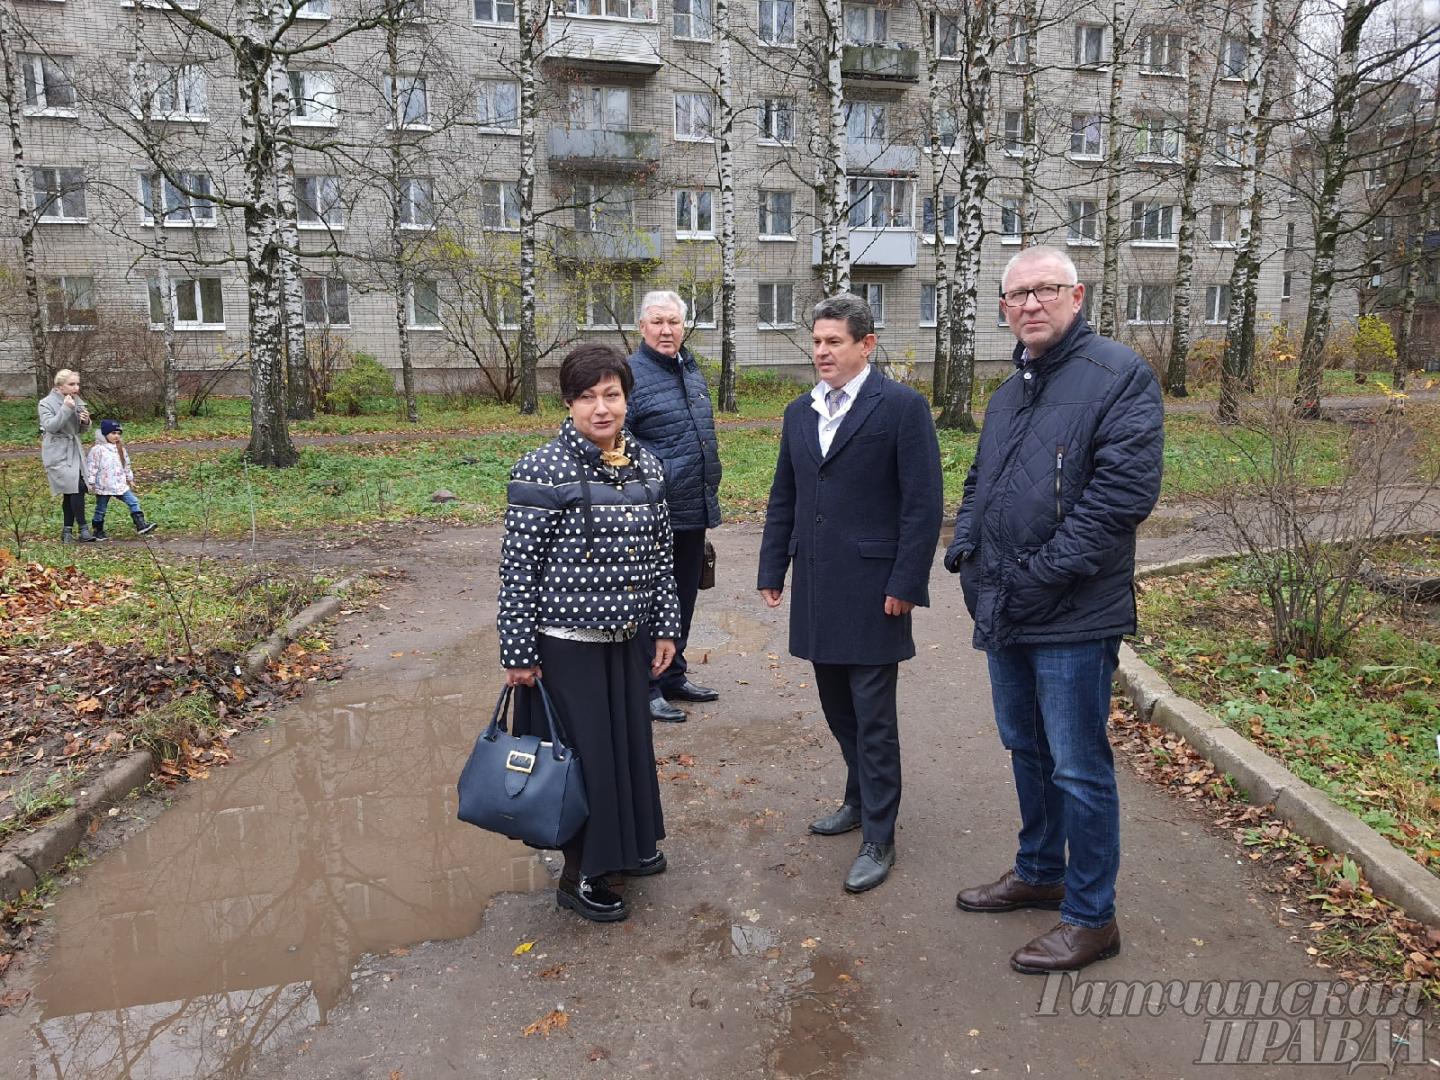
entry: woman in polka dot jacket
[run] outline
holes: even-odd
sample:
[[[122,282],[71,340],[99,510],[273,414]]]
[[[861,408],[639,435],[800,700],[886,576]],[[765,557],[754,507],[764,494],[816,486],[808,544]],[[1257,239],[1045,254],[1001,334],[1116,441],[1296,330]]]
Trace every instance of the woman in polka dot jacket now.
[[[570,412],[557,438],[521,458],[511,471],[502,557],[498,623],[501,662],[516,693],[515,730],[520,734],[549,734],[537,693],[529,689],[541,675],[581,762],[590,806],[589,822],[563,850],[565,862],[557,894],[558,903],[594,921],[617,921],[629,915],[622,898],[606,883],[605,874],[648,875],[664,871],[667,861],[656,845],[665,835],[649,714],[649,680],[670,665],[681,620],[672,567],[672,541],[661,466],[649,452],[625,437],[624,417],[633,376],[623,355],[609,346],[589,345],[573,349],[561,366],[558,382]]]

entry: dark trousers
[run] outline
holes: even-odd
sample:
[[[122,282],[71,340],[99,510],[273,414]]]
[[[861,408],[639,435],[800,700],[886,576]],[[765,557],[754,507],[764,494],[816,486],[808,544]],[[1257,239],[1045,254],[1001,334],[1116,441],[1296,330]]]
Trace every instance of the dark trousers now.
[[[667,689],[679,687],[687,680],[688,666],[684,655],[696,603],[699,583],[703,569],[705,529],[674,531],[673,536],[674,573],[682,619],[682,633],[676,644],[676,652],[670,665],[658,680],[652,678],[650,692],[652,699],[662,696]]]
[[[62,513],[64,525],[68,527],[79,526],[85,524],[85,498],[87,490],[83,475],[79,478],[78,491],[62,496]]]
[[[813,664],[819,697],[829,728],[839,744],[847,769],[844,803],[860,807],[864,842],[892,843],[901,794],[901,766],[896,699],[898,664],[872,665]]]

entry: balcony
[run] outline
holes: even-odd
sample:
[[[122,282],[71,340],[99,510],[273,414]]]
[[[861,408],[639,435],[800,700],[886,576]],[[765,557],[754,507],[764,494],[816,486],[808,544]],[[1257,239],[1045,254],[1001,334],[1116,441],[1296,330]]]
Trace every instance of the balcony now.
[[[861,267],[889,268],[912,267],[917,265],[918,235],[912,228],[887,228],[883,229],[851,229],[849,233],[851,265]],[[821,238],[818,232],[812,237],[812,265],[821,265]]]
[[[662,230],[639,227],[609,231],[585,231],[577,229],[557,229],[555,235],[555,249],[557,260],[570,265],[603,264],[611,265],[656,262],[662,257]]]
[[[850,174],[891,175],[918,175],[921,156],[920,147],[900,144],[886,140],[847,138],[846,157],[846,171]]]
[[[895,83],[915,84],[919,82],[920,55],[918,50],[894,43],[878,43],[861,45],[844,45],[841,66],[842,78],[856,80]]]
[[[651,168],[658,162],[660,154],[659,140],[655,133],[630,130],[610,130],[563,128],[551,128],[546,137],[550,167],[561,170],[596,172],[637,172]]]
[[[660,55],[660,33],[658,23],[613,19],[581,19],[552,15],[546,23],[543,59],[561,66],[615,73],[652,75],[664,65]]]

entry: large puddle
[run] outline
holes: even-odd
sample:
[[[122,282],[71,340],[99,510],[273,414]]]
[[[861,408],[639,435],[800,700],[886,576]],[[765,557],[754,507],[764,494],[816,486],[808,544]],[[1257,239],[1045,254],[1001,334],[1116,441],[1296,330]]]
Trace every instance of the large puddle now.
[[[529,850],[456,821],[454,780],[492,705],[495,680],[451,674],[411,679],[346,679],[285,710],[283,722],[237,741],[238,762],[187,788],[151,825],[85,871],[80,884],[65,891],[53,910],[54,940],[35,991],[32,1076],[43,1078],[157,1078],[189,1080],[242,1077],[252,1059],[321,1023],[346,990],[356,958],[428,939],[462,937],[476,931],[489,898],[497,892],[548,886],[550,876]],[[493,630],[444,666],[461,672],[495,653]]]

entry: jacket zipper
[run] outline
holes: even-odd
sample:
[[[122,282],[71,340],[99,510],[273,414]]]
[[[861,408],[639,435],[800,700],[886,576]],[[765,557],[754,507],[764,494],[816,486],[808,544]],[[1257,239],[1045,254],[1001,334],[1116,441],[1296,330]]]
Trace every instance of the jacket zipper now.
[[[1055,508],[1057,525],[1063,521],[1062,498],[1062,479],[1065,447],[1058,444],[1056,451],[1055,476]]]

